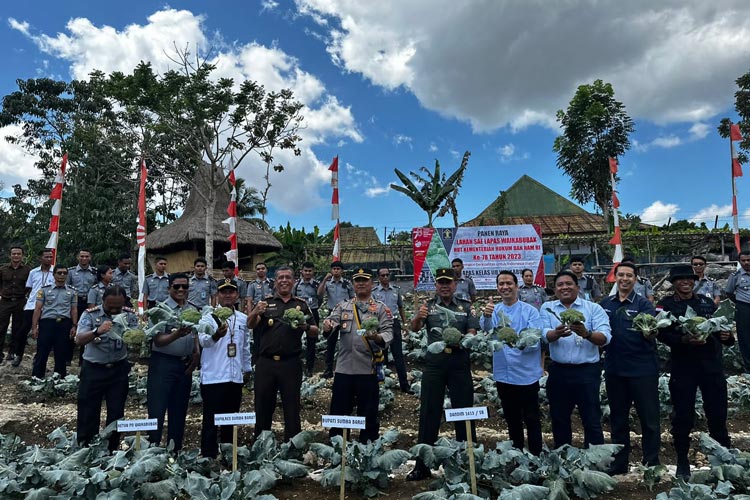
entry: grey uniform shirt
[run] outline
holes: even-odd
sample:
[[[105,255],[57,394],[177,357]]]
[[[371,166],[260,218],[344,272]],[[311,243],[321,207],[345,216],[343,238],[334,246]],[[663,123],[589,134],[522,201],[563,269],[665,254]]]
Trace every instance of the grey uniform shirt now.
[[[87,297],[87,304],[93,304],[97,306],[102,304],[103,300],[103,295],[107,287],[101,281],[90,288]]]
[[[596,300],[602,297],[602,292],[600,287],[595,278],[590,275],[585,274],[580,278],[578,279],[579,293],[580,298],[591,301]]]
[[[721,296],[721,289],[717,282],[713,278],[709,277],[705,277],[695,282],[694,290],[693,290],[696,295],[702,295],[707,297],[713,300],[715,298]]]
[[[400,320],[400,311],[403,306],[403,300],[399,287],[395,285],[391,285],[387,288],[383,287],[381,283],[372,291],[372,296],[378,301],[385,303],[396,320]]]
[[[116,340],[110,337],[107,332],[99,336],[100,342],[89,342],[86,346],[83,353],[83,359],[92,363],[103,364],[113,363],[121,360],[127,358],[127,349],[125,343],[121,340]],[[104,311],[101,305],[88,309],[81,315],[77,331],[77,337],[93,332],[100,326],[107,321],[112,321],[114,317],[109,315]],[[126,321],[129,327],[134,328],[138,326],[138,320],[136,315],[130,308],[123,308],[123,312],[126,316]]]
[[[521,284],[518,290],[518,296],[519,300],[533,306],[538,310],[543,303],[547,301],[547,295],[545,290],[541,286],[534,284],[531,285]]]
[[[195,334],[189,334],[179,338],[167,345],[159,347],[155,342],[152,345],[152,351],[178,357],[183,357],[191,355],[194,351],[195,345]],[[184,306],[180,307],[170,296],[163,302],[179,315],[184,311],[190,309],[197,309],[193,304],[186,302]],[[178,328],[178,325],[172,325],[168,324],[166,328],[167,332],[172,328]],[[166,332],[161,332],[156,335],[164,335]],[[150,321],[148,326],[153,326]]]
[[[96,269],[90,266],[84,269],[79,265],[68,268],[68,275],[66,279],[66,284],[74,288],[78,296],[82,298],[87,298],[89,290],[96,284]]]
[[[189,292],[188,301],[200,308],[210,303],[211,299],[217,292],[217,282],[207,275],[205,275],[201,278],[194,276],[190,277],[189,282]]]
[[[312,309],[319,309],[319,299],[317,291],[319,284],[317,280],[313,279],[306,281],[300,279],[296,283],[293,289],[293,295],[303,299],[308,303],[308,307]]]
[[[736,301],[746,303],[750,303],[750,274],[743,269],[741,269],[731,274],[725,286],[725,292],[728,294],[735,294]]]
[[[456,279],[456,290],[454,294],[455,296],[464,300],[470,301],[472,300],[471,296],[476,296],[477,290],[472,278],[465,276]]]
[[[169,296],[169,282],[168,273],[166,273],[162,276],[158,276],[154,273],[145,277],[145,280],[143,289],[143,293],[148,296],[148,301],[164,302]]]
[[[71,286],[65,285],[58,287],[53,285],[49,285],[41,288],[37,293],[36,302],[42,304],[40,319],[48,319],[71,318],[71,311],[72,307],[77,306],[77,297],[75,291]]]
[[[118,285],[125,289],[128,298],[133,298],[138,296],[137,280],[135,275],[128,270],[123,273],[117,267],[113,272],[112,284]]]
[[[341,302],[354,297],[354,291],[352,283],[344,277],[337,281],[332,278],[325,283],[325,293],[327,300],[328,309],[331,310]]]
[[[369,318],[377,318],[379,322],[378,332],[383,338],[387,346],[393,338],[393,322],[392,315],[385,304],[372,298],[362,304],[354,298],[340,302],[333,311],[329,317],[334,326],[340,326],[339,335],[339,346],[335,372],[350,375],[374,374],[373,353],[382,350],[381,346],[367,340],[356,332],[363,322]],[[358,307],[359,326],[354,314],[354,307]]]
[[[260,301],[268,297],[273,295],[274,282],[268,278],[261,281],[257,280],[257,279],[247,284],[247,297],[251,300],[253,304],[257,304]]]

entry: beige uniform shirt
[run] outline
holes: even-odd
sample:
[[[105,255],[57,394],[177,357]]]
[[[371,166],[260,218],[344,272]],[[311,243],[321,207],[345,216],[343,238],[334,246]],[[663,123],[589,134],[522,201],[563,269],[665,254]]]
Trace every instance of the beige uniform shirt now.
[[[349,375],[374,374],[373,353],[382,350],[381,346],[367,340],[361,335],[356,332],[368,318],[376,318],[379,323],[378,332],[386,343],[386,347],[390,343],[393,337],[393,318],[391,312],[384,303],[371,298],[364,302],[358,302],[356,298],[341,301],[335,308],[329,317],[334,326],[340,326],[339,346],[335,372]],[[355,306],[359,312],[355,315]]]

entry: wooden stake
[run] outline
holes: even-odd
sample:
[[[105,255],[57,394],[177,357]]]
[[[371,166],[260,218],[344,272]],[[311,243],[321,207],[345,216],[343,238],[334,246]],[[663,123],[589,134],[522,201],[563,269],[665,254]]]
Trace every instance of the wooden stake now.
[[[140,431],[136,431],[135,440],[135,449],[136,451],[140,451],[141,449],[141,435]]]
[[[232,466],[232,472],[236,472],[238,465],[237,445],[238,439],[238,426],[234,425],[233,428],[233,435]]]
[[[471,490],[473,495],[477,495],[477,490],[476,477],[475,466],[474,453],[472,439],[471,425],[471,421],[467,420],[465,422],[466,426],[467,440],[467,453],[469,457],[470,472],[471,484]]]
[[[340,500],[345,500],[345,472],[346,462],[347,440],[347,433],[348,429],[343,428],[342,455],[341,465],[340,486]]]

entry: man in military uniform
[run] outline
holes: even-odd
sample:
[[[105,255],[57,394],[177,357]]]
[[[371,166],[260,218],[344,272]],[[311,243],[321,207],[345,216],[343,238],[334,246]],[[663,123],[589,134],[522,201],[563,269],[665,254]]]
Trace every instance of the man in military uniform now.
[[[547,301],[547,295],[544,288],[534,283],[534,272],[530,269],[527,268],[522,270],[522,283],[518,288],[518,299],[521,301],[534,306],[538,311],[542,304]]]
[[[234,310],[232,316],[228,318],[225,325],[220,325],[212,315],[204,315],[199,323],[210,325],[217,330],[211,335],[199,333],[199,341],[202,348],[201,359],[201,393],[203,401],[203,413],[201,435],[201,454],[205,457],[215,458],[219,451],[218,442],[226,443],[232,441],[232,426],[215,426],[215,417],[217,413],[235,413],[240,410],[243,383],[247,381],[251,369],[250,352],[250,338],[246,315],[242,312]],[[226,280],[218,285],[218,300],[220,306],[233,309],[238,297],[238,284],[233,280]]]
[[[735,315],[737,338],[745,372],[750,373],[750,251],[744,250],[739,253],[739,261],[741,268],[730,275],[724,290],[726,294],[735,304],[736,309]]]
[[[207,266],[207,261],[202,257],[198,257],[194,262],[194,274],[190,277],[189,284],[190,284],[188,301],[194,305],[199,309],[214,302],[214,298],[217,292],[217,282],[206,274]]]
[[[691,259],[691,265],[698,279],[696,281],[694,288],[694,293],[697,295],[702,295],[707,297],[712,300],[717,307],[721,300],[721,288],[714,278],[705,275],[707,262],[704,256],[693,256]]]
[[[192,382],[192,372],[198,366],[200,359],[200,352],[197,335],[192,328],[168,324],[164,331],[157,333],[153,339],[147,382],[147,400],[148,418],[157,418],[157,429],[149,432],[149,442],[158,445],[161,441],[165,413],[169,412],[169,423],[167,435],[167,443],[173,441],[175,453],[182,448],[184,429]],[[198,309],[188,302],[189,279],[186,274],[179,273],[168,276],[169,297],[163,302],[178,315],[187,309]]]
[[[456,289],[455,294],[458,298],[472,302],[476,300],[477,290],[472,278],[469,276],[464,276],[463,271],[464,267],[462,259],[458,258],[454,258],[451,263],[455,276]]]
[[[302,264],[301,278],[295,283],[292,295],[306,300],[310,309],[315,325],[319,325],[320,320],[319,313],[319,307],[320,297],[318,294],[319,281],[314,279],[314,265],[310,262],[306,262]],[[316,338],[312,338],[306,344],[306,376],[311,376],[313,372],[316,354]]]
[[[585,267],[583,258],[579,256],[573,256],[570,261],[570,270],[576,277],[578,282],[579,296],[583,299],[591,301],[598,301],[602,296],[602,292],[599,284],[594,276],[588,274],[584,274]]]
[[[710,437],[728,449],[731,443],[727,428],[727,387],[722,360],[722,346],[734,345],[734,338],[730,331],[715,332],[705,340],[691,338],[677,324],[659,331],[658,339],[671,348],[671,373],[669,385],[673,406],[671,433],[677,457],[676,476],[686,481],[690,478],[690,466],[688,458],[690,443],[690,434],[694,425],[696,393],[700,387]],[[670,312],[676,317],[684,316],[689,306],[698,316],[709,318],[715,313],[716,307],[711,299],[705,296],[696,295],[693,291],[697,276],[689,265],[676,265],[670,269],[669,280],[673,285],[674,293],[660,301],[657,307]],[[748,279],[747,274],[737,277],[737,287],[740,279]],[[750,268],[750,252],[748,252],[746,265]]]
[[[139,292],[137,278],[130,270],[132,261],[130,254],[124,253],[119,256],[116,268],[113,273],[112,284],[121,286],[126,292],[129,302],[134,298],[137,299]]]
[[[260,262],[255,265],[256,275],[256,280],[247,283],[247,311],[251,310],[257,302],[273,295],[274,285],[274,280],[267,278],[267,267],[265,263]],[[253,332],[253,364],[257,359],[257,352],[256,348],[259,344],[259,340],[257,333]]]
[[[405,361],[403,353],[402,331],[401,326],[405,321],[405,316],[402,297],[399,286],[390,284],[390,273],[389,269],[384,267],[378,270],[378,275],[379,283],[373,290],[372,295],[375,300],[385,303],[393,315],[393,339],[385,353],[385,359],[387,363],[389,349],[393,355],[393,358],[400,385],[400,389],[404,392],[410,392],[410,386],[407,379]]]
[[[393,337],[393,318],[391,312],[384,303],[376,300],[372,296],[372,276],[361,269],[352,276],[356,297],[339,302],[323,323],[324,332],[330,332],[338,326],[340,337],[339,349],[333,383],[330,410],[331,415],[350,415],[356,405],[358,416],[365,416],[365,428],[359,432],[359,442],[364,443],[379,438],[379,417],[378,413],[379,397],[378,377],[375,365],[375,355],[389,344]],[[364,327],[366,321],[371,318],[377,319],[378,325],[376,329],[367,331]],[[341,434],[341,429],[331,428],[330,436]]]
[[[50,351],[54,351],[54,370],[62,377],[67,376],[66,365],[70,340],[75,334],[78,319],[77,298],[75,289],[65,284],[69,271],[63,265],[56,265],[53,270],[54,276],[54,285],[48,285],[41,288],[36,296],[36,304],[32,320],[32,337],[37,340],[37,352],[33,362],[32,376],[45,379],[47,362]]]
[[[137,314],[130,307],[123,307],[127,300],[126,290],[118,285],[105,289],[102,304],[88,309],[81,315],[75,341],[82,346],[86,345],[83,355],[77,403],[77,436],[79,444],[86,445],[99,431],[102,401],[106,402],[107,413],[105,427],[123,417],[129,388],[128,377],[131,367],[127,359],[127,347],[121,339],[111,337],[109,333],[113,326],[113,317],[124,312],[128,314],[126,320],[129,327],[136,328],[138,324]],[[113,432],[109,439],[109,450],[113,451],[118,448],[120,436],[118,432]]]
[[[143,286],[144,302],[148,308],[154,307],[156,303],[166,301],[171,294],[169,290],[170,286],[169,275],[166,271],[167,265],[167,259],[162,256],[157,256],[154,261],[154,273],[147,275]]]
[[[235,303],[235,308],[245,313],[247,310],[245,302],[247,295],[247,282],[240,277],[235,275],[235,263],[232,261],[227,261],[222,264],[221,273],[222,271],[222,278],[218,281],[217,285],[228,280],[234,280],[238,287],[238,297],[236,305]],[[218,296],[214,295],[214,305],[219,305]]]
[[[270,430],[277,399],[277,392],[281,393],[282,407],[284,415],[284,440],[288,441],[301,431],[300,410],[301,412],[300,391],[302,380],[302,363],[300,357],[302,346],[302,336],[306,334],[309,340],[317,336],[319,328],[315,324],[306,301],[292,296],[292,289],[294,282],[293,270],[287,266],[277,268],[275,275],[275,294],[271,297],[258,301],[248,315],[248,326],[253,329],[259,338],[255,375],[255,406],[256,416],[255,435],[257,436],[264,430]],[[289,309],[295,309],[307,316],[307,320],[299,323],[295,329],[283,315]]]
[[[42,250],[39,255],[40,261],[40,265],[31,270],[25,285],[27,300],[24,309],[23,325],[17,339],[13,339],[12,344],[14,348],[13,354],[14,354],[13,366],[19,366],[21,362],[27,343],[28,335],[32,327],[32,320],[36,305],[37,295],[39,291],[43,286],[54,285],[55,282],[51,264],[53,260],[53,250],[47,248]]]
[[[31,268],[23,263],[23,248],[19,245],[12,245],[10,249],[10,262],[0,267],[0,364],[4,358],[4,348],[8,327],[12,321],[11,340],[8,354],[9,360],[14,360],[14,354],[16,350],[15,342],[20,339],[21,331],[24,326],[24,307],[27,292],[25,286],[29,276]]]
[[[331,271],[327,273],[323,280],[318,287],[318,295],[321,296],[325,295],[329,312],[333,310],[343,300],[354,298],[354,289],[350,281],[343,277],[343,264],[339,261],[334,261],[331,265]],[[327,337],[326,364],[326,368],[323,374],[323,378],[329,378],[333,376],[333,364],[336,351],[336,345],[338,341],[338,329],[334,328]]]
[[[436,354],[428,352],[425,357],[421,387],[418,443],[433,445],[437,439],[443,412],[443,404],[446,386],[449,391],[452,408],[460,408],[473,406],[473,385],[469,352],[461,347],[452,346],[446,348],[444,352]],[[471,303],[455,296],[456,285],[454,270],[447,268],[440,268],[435,271],[436,296],[426,303],[422,304],[411,321],[411,329],[416,332],[425,327],[429,343],[441,341],[443,336],[432,328],[454,327],[464,334],[475,334],[479,326],[479,321],[471,307]],[[418,458],[416,466],[407,476],[407,480],[411,481],[424,479],[430,476],[430,469]],[[455,422],[456,440],[463,441],[467,440],[465,422]],[[438,306],[453,311],[456,315],[449,325],[445,325]],[[472,421],[472,439],[476,442],[475,427]]]

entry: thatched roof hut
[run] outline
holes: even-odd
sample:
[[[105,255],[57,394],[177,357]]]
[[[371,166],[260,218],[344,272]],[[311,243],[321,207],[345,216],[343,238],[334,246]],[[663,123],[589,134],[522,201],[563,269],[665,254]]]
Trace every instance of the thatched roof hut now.
[[[193,262],[196,257],[205,255],[205,200],[191,189],[182,215],[175,221],[148,234],[146,240],[146,247],[151,257],[164,254],[168,259],[168,271],[175,272],[192,269]],[[237,219],[238,248],[241,268],[252,267],[252,260],[255,255],[280,249],[283,245],[271,234],[242,219]],[[221,222],[227,218],[227,210],[230,200],[230,187],[228,182],[221,185],[216,191],[213,227],[214,253],[214,264],[217,265],[224,260],[224,253],[229,251],[229,226]],[[194,179],[196,186],[203,186],[207,189],[225,175],[218,169],[212,173],[210,165],[204,163],[203,168],[197,169]]]

